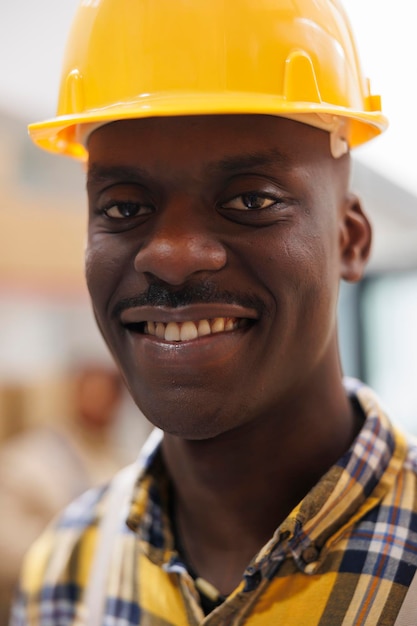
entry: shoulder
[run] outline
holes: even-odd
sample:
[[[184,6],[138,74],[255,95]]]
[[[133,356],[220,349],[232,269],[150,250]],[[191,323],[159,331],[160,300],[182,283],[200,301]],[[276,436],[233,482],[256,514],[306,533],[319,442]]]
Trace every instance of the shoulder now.
[[[85,588],[97,538],[97,532],[108,492],[108,486],[89,490],[70,504],[47,528],[31,547],[26,555],[22,569],[16,603],[14,607],[12,625],[26,624],[23,616],[32,611],[40,615],[52,610],[59,611],[65,607],[65,614],[75,615]],[[48,616],[53,620],[55,615]]]
[[[372,432],[373,439],[377,448],[379,448],[385,443],[390,450],[389,453],[393,455],[395,468],[404,470],[412,475],[417,475],[417,437],[405,432],[398,424],[395,419],[395,415],[391,417],[390,412],[381,399],[372,389],[357,379],[345,377],[344,382],[345,388],[349,396],[356,398],[360,405],[366,418],[365,426],[367,427],[368,432]]]
[[[64,528],[84,529],[95,523],[102,512],[109,486],[108,484],[102,486],[90,489],[85,492],[80,496],[71,502],[56,519],[54,525],[57,530]]]
[[[38,623],[50,623],[56,626],[68,626],[76,622],[84,623],[85,599],[91,577],[98,573],[97,566],[107,572],[114,545],[117,554],[136,539],[136,535],[126,524],[128,510],[132,496],[132,487],[139,479],[137,463],[128,466],[117,473],[109,484],[101,488],[89,490],[70,504],[33,545],[27,555],[21,575],[19,592],[14,606],[11,626],[26,626],[28,615],[39,615]]]

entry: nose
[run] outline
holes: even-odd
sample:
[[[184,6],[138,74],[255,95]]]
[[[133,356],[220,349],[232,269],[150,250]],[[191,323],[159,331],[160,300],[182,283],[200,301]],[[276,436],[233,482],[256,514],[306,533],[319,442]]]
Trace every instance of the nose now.
[[[134,263],[135,269],[138,273],[149,274],[171,285],[181,285],[194,275],[200,272],[214,272],[224,268],[227,258],[226,249],[209,227],[206,220],[196,215],[192,207],[187,208],[183,205],[179,210],[172,207],[167,207],[156,217],[151,234],[142,243],[136,255]]]

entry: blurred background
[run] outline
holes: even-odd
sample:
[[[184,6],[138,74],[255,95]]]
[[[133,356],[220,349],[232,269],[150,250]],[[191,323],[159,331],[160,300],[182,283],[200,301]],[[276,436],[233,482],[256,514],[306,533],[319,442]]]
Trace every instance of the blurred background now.
[[[77,374],[111,368],[111,360],[95,326],[84,282],[83,263],[86,217],[84,174],[80,166],[63,157],[53,157],[34,148],[27,137],[26,124],[54,115],[61,60],[67,31],[79,0],[0,0],[0,486],[7,500],[0,500],[0,511],[13,510],[32,522],[31,533],[35,535],[47,514],[35,510],[35,502],[13,503],[12,495],[19,492],[18,478],[32,494],[41,492],[39,471],[61,477],[67,466],[78,476],[78,490],[105,478],[106,472],[133,459],[149,428],[121,386],[111,414],[102,420],[81,408]],[[414,32],[413,0],[344,0],[360,47],[363,68],[372,81],[373,92],[383,94],[383,108],[392,123],[387,133],[354,153],[353,189],[361,196],[375,228],[373,253],[367,275],[360,285],[343,285],[340,300],[340,336],[345,374],[362,378],[377,390],[394,420],[417,435],[417,176],[416,157],[417,133],[414,109],[417,98],[415,75],[417,63],[417,39]],[[87,421],[78,419],[72,443],[63,445],[62,434],[74,417],[87,413]],[[40,432],[46,435],[39,446],[38,466],[24,463],[34,456],[35,443],[28,437]],[[99,396],[101,387],[96,378],[90,392]],[[86,457],[95,457],[96,467],[86,467]],[[19,558],[0,546],[9,561]],[[39,477],[31,491],[27,476]],[[100,448],[95,456],[91,451],[98,440]],[[103,463],[103,458],[112,459],[112,467]],[[43,463],[55,457],[57,465]],[[72,497],[73,485],[65,497]]]

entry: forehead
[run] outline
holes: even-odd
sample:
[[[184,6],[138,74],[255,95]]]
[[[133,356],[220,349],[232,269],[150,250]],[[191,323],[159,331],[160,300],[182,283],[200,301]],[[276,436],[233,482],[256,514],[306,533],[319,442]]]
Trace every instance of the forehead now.
[[[157,163],[166,167],[188,166],[230,170],[248,167],[260,167],[272,162],[281,168],[290,168],[295,165],[331,159],[328,132],[300,123],[279,117],[262,115],[209,115],[136,119],[113,122],[96,129],[89,138],[88,144],[90,169],[98,163],[107,163],[114,166],[132,161],[150,165]]]

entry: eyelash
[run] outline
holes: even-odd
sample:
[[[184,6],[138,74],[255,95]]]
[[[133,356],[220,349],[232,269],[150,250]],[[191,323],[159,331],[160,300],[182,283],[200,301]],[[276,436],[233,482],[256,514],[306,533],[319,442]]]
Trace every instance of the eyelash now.
[[[110,202],[104,207],[99,211],[110,219],[116,220],[131,219],[149,214],[153,211],[153,207],[149,205],[133,202],[124,201],[120,202]],[[114,208],[119,209],[120,215],[118,216],[113,216],[108,213]],[[132,215],[123,215],[123,209],[128,210],[130,209],[135,209],[135,213]],[[145,209],[142,212],[141,209]]]
[[[227,219],[242,224],[264,226],[274,223],[278,220],[286,219],[285,207],[294,203],[290,199],[282,196],[275,187],[270,192],[266,189],[262,191],[255,189],[234,195],[223,201],[219,198],[215,206],[218,212]],[[147,204],[144,197],[144,201],[120,200],[112,198],[97,207],[97,213],[113,224],[112,228],[130,228],[145,221],[157,208],[152,204]]]
[[[283,199],[278,197],[263,193],[255,191],[250,191],[234,196],[227,201],[221,204],[221,208],[226,210],[229,209],[239,211],[261,211],[269,209],[276,205],[282,204],[284,203]],[[248,206],[244,209],[237,208],[232,206],[227,206],[239,200],[242,200],[242,204],[245,204],[245,200],[249,204],[251,204],[251,199],[255,198],[263,203],[265,201],[270,202],[265,206]]]

